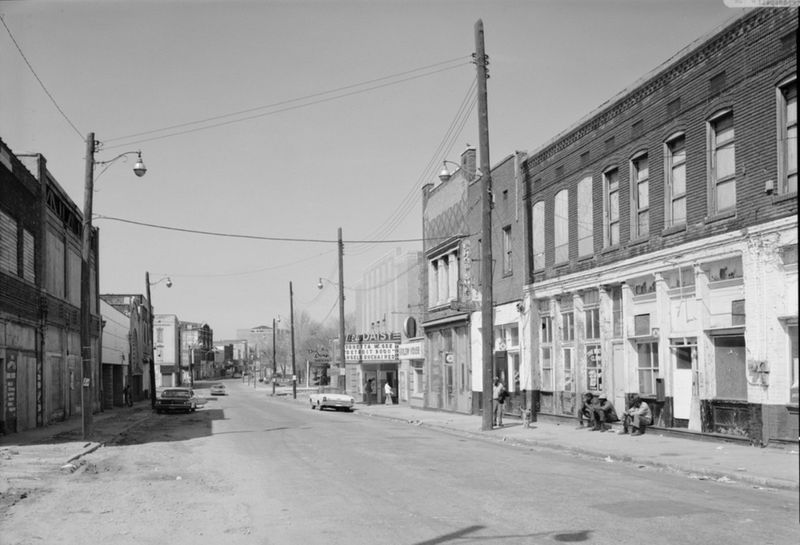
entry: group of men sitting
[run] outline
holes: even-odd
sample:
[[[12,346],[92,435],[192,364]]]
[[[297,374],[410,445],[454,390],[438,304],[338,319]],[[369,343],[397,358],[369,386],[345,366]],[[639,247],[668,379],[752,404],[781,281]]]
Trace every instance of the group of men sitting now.
[[[589,431],[599,431],[604,432],[611,429],[611,423],[621,421],[613,405],[607,398],[606,394],[597,394],[587,391],[583,396],[583,401],[578,414],[580,428],[584,428],[584,419],[586,420]],[[630,433],[633,437],[643,435],[647,426],[652,424],[652,414],[648,404],[637,396],[633,396],[629,408],[622,413],[623,429],[617,433],[624,434]]]

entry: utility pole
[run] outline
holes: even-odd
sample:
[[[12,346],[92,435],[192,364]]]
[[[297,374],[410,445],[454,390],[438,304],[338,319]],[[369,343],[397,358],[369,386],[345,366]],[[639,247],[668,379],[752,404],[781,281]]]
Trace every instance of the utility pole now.
[[[482,326],[482,383],[483,395],[482,430],[492,430],[493,404],[492,398],[494,370],[493,353],[494,337],[493,302],[493,274],[492,237],[492,189],[490,168],[487,93],[487,72],[488,58],[485,53],[483,21],[479,19],[475,25],[475,35],[476,51],[474,59],[477,69],[479,143],[482,201],[482,247],[481,264],[482,296],[481,304]]]
[[[273,317],[272,324],[273,339],[272,362],[272,395],[274,396],[276,393],[276,321]]]
[[[345,354],[345,315],[343,267],[343,257],[344,247],[342,237],[342,228],[338,227],[338,246],[339,302],[339,341],[340,361],[341,369],[346,369]],[[346,373],[340,376],[344,377],[342,391],[346,393]]]
[[[149,339],[149,361],[150,359],[149,374],[151,409],[155,409],[156,395],[156,387],[154,357],[154,322],[151,299],[149,271],[146,271],[146,293],[148,304]]]
[[[297,393],[297,379],[296,374],[295,351],[294,319],[293,312],[293,294],[292,281],[289,282],[290,298],[290,314],[291,336],[291,345],[292,367],[292,379],[293,399],[296,399]]]
[[[80,323],[81,373],[82,379],[81,392],[82,431],[84,440],[89,439],[93,433],[93,401],[94,397],[93,370],[93,354],[91,334],[91,293],[90,286],[91,276],[90,272],[91,262],[92,234],[92,211],[95,158],[96,144],[94,131],[87,134],[86,145],[85,172],[85,194],[83,214],[80,304]]]

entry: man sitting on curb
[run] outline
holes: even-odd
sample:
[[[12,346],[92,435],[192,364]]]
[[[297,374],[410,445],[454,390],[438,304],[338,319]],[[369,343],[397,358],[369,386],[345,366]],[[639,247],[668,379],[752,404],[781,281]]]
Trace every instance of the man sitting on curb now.
[[[595,427],[594,414],[595,405],[598,403],[594,393],[590,392],[585,392],[582,397],[582,402],[578,412],[579,426],[578,430],[584,428],[583,420],[586,419],[587,423],[587,429],[591,429]]]
[[[619,421],[616,411],[612,403],[607,398],[607,394],[599,394],[599,403],[595,408],[595,425],[592,431],[599,431],[604,432],[611,429],[610,423]]]
[[[636,396],[632,399],[630,408],[626,410],[623,416],[623,430],[618,434],[627,434],[629,431],[629,427],[632,428],[631,436],[638,436],[643,435],[645,427],[652,424],[652,415],[649,407],[646,402]]]

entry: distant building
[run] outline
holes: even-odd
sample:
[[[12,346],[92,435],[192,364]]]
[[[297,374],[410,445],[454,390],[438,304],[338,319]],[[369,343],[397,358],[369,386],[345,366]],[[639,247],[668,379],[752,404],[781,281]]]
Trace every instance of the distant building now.
[[[356,347],[354,342],[346,343],[346,354],[353,354],[353,359],[346,356],[346,386],[348,392],[360,399],[364,399],[367,381],[372,380],[372,401],[380,403],[384,401],[384,385],[388,381],[395,390],[398,402],[422,406],[421,384],[417,383],[414,368],[422,366],[421,341],[413,327],[413,339],[401,335],[411,323],[416,325],[422,316],[420,284],[423,260],[421,252],[403,252],[400,248],[388,253],[367,267],[355,289],[357,330],[362,340],[366,337],[369,344],[369,335],[380,334],[387,335],[386,340],[376,344],[384,344],[390,350],[381,353],[364,349],[363,343],[355,350],[347,350],[347,346]],[[416,342],[421,349],[416,358],[401,358],[401,343]]]
[[[155,314],[153,318],[154,340],[154,358],[156,386],[158,388],[177,386],[188,382],[188,377],[184,380],[181,371],[181,337],[180,322],[177,316],[172,314]]]
[[[135,401],[147,398],[149,393],[150,352],[149,339],[149,323],[144,295],[138,294],[101,294],[101,308],[103,319],[102,350],[102,396],[104,408],[123,405],[123,390],[126,385],[130,385],[131,399]]]
[[[206,379],[218,376],[217,371],[214,367],[214,352],[213,331],[208,324],[192,322],[180,321],[181,368],[183,372],[183,383],[192,383],[198,379]]]

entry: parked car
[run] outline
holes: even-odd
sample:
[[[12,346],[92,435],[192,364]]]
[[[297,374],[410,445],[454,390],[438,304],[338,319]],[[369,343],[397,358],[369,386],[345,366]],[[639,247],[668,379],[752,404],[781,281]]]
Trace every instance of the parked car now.
[[[155,409],[157,413],[170,412],[184,412],[188,413],[196,411],[198,404],[198,399],[191,388],[179,387],[171,387],[163,390],[156,399],[155,404]]]
[[[225,385],[220,383],[221,384],[215,384],[211,386],[210,390],[210,394],[213,395],[227,395],[227,393]]]
[[[351,395],[328,392],[320,392],[318,393],[314,393],[309,396],[310,405],[312,410],[316,408],[320,410],[327,407],[332,408],[337,410],[342,409],[346,411],[350,411],[354,410],[355,400]]]

